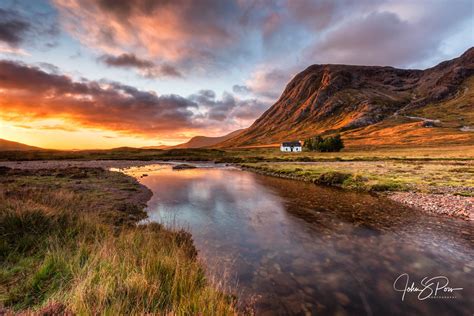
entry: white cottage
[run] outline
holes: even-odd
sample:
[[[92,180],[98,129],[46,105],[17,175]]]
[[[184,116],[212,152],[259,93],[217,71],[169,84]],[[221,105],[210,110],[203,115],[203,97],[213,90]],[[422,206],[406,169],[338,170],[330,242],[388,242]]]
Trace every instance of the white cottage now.
[[[302,147],[301,142],[297,141],[294,141],[290,142],[285,142],[281,143],[280,150],[283,152],[300,152],[302,151]]]

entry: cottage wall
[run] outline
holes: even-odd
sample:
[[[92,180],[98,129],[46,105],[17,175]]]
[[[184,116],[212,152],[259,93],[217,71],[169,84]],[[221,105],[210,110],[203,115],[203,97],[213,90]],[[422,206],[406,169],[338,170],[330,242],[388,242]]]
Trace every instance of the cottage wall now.
[[[280,151],[285,152],[300,152],[302,151],[302,147],[300,146],[291,147],[289,146],[281,146],[280,149]]]

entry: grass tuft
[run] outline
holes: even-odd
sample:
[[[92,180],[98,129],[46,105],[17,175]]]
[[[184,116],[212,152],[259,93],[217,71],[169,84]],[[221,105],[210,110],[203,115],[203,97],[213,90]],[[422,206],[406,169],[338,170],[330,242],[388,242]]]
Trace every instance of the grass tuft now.
[[[206,279],[204,270],[196,259],[196,251],[190,234],[184,231],[165,228],[158,224],[141,225],[117,224],[124,221],[114,221],[112,216],[122,219],[127,212],[135,213],[140,210],[130,204],[112,204],[128,191],[110,189],[120,185],[117,179],[126,175],[111,175],[105,171],[76,170],[82,179],[81,187],[86,189],[76,194],[67,186],[75,176],[61,178],[58,190],[57,176],[43,175],[39,180],[26,172],[2,179],[3,183],[0,187],[0,305],[12,312],[67,314],[104,314],[117,315],[142,314],[222,315],[235,313],[235,301],[223,293]],[[90,193],[108,189],[103,202]],[[30,186],[22,186],[28,179]],[[102,179],[91,175],[95,173]]]

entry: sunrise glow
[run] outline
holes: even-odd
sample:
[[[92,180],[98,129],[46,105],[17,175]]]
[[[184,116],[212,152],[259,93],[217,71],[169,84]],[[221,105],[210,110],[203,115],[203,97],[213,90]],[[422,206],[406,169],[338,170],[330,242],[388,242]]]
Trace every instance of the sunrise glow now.
[[[28,2],[0,1],[0,27],[4,28],[0,37],[0,138],[45,148],[70,149],[156,146],[179,144],[196,135],[220,136],[249,126],[279,98],[287,83],[294,75],[309,65],[320,63],[339,63],[424,68],[460,54],[472,44],[465,40],[470,37],[472,22],[468,1],[456,1],[448,6],[442,2],[430,3],[388,0],[358,5],[346,5],[330,1],[278,1],[263,4],[252,1],[212,1],[208,3],[180,1],[157,2],[148,7],[143,1],[47,0]]]

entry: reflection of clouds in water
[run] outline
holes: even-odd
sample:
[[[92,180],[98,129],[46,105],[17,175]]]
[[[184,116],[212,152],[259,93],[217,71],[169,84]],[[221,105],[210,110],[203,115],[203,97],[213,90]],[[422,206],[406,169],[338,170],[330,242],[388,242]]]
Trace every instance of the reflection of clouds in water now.
[[[197,244],[201,247],[201,252],[213,252],[238,253],[238,247],[249,246],[261,249],[267,249],[279,245],[286,248],[291,234],[288,228],[287,215],[281,199],[263,185],[256,182],[254,174],[235,170],[209,169],[192,169],[175,172],[169,168],[165,168],[158,171],[155,178],[151,172],[149,177],[142,178],[141,182],[151,188],[155,194],[149,204],[149,215],[152,220],[180,226],[189,227]]]
[[[395,203],[373,196],[320,187],[310,184],[262,176],[237,170],[215,169],[194,169],[173,171],[169,165],[158,170],[136,169],[135,174],[148,173],[148,177],[140,178],[140,182],[148,186],[154,193],[148,207],[150,219],[187,228],[192,232],[201,260],[205,261],[210,272],[220,277],[226,272],[238,279],[241,290],[249,294],[260,293],[265,304],[275,309],[284,310],[290,306],[309,304],[313,309],[316,301],[328,307],[326,314],[335,314],[339,303],[335,293],[353,302],[352,314],[364,313],[361,297],[369,303],[375,314],[383,314],[389,310],[399,314],[403,313],[391,287],[393,275],[402,271],[415,277],[429,273],[449,273],[450,280],[460,286],[468,279],[462,274],[465,262],[473,261],[473,251],[467,239],[460,238],[460,232],[467,231],[468,224],[456,220],[434,218],[402,207]],[[446,305],[449,310],[463,311],[463,303],[457,305]]]

